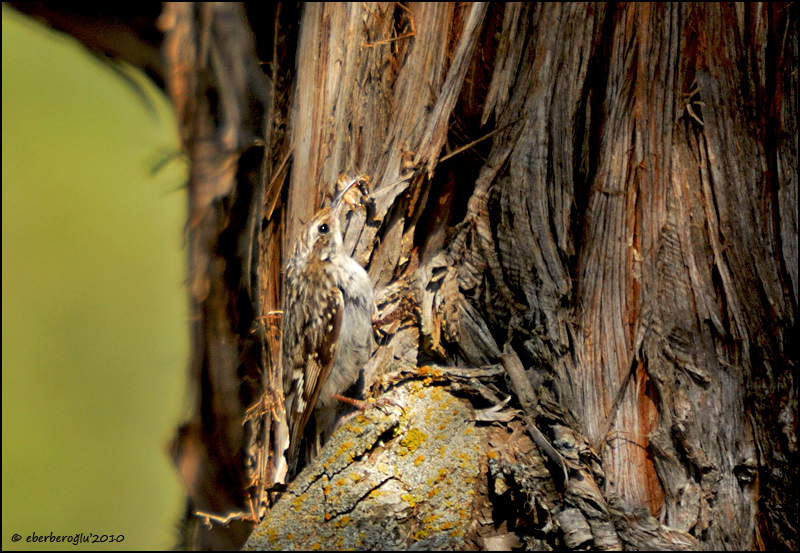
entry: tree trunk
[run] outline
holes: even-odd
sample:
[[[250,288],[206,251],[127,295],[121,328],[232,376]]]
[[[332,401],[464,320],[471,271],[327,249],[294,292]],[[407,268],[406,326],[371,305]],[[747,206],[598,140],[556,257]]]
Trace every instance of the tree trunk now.
[[[190,290],[196,318],[192,367],[198,407],[175,441],[175,457],[189,491],[187,543],[195,548],[240,547],[254,525],[242,520],[208,528],[190,513],[258,512],[262,499],[271,509],[248,545],[255,548],[453,548],[798,549],[797,353],[792,345],[797,329],[797,6],[793,4],[542,4],[334,3],[276,7],[175,3],[163,12],[165,75],[191,161]],[[370,174],[372,187],[364,208],[351,212],[345,242],[375,283],[377,350],[364,371],[374,394],[392,398],[343,426],[326,449],[281,495],[263,491],[275,480],[273,442],[282,409],[278,350],[281,269],[301,225],[323,204],[339,174]]]

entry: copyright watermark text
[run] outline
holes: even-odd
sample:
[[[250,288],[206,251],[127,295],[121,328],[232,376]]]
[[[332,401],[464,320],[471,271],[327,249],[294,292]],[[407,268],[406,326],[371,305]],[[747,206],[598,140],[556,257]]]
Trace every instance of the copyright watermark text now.
[[[40,535],[34,532],[32,534],[24,538],[25,542],[32,543],[69,543],[75,545],[86,543],[119,543],[125,540],[124,535],[85,533],[81,532],[67,535],[56,535],[52,532]],[[19,542],[23,540],[23,536],[16,533],[12,535],[12,542]]]

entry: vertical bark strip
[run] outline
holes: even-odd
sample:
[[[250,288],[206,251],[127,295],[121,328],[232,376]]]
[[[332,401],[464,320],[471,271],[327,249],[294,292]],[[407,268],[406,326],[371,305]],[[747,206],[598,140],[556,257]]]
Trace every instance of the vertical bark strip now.
[[[227,529],[202,527],[193,512],[226,513],[243,508],[246,483],[241,453],[245,437],[242,424],[249,386],[246,371],[257,372],[243,363],[243,336],[247,336],[252,319],[242,248],[249,249],[248,214],[252,190],[253,167],[243,153],[252,146],[253,137],[260,133],[260,109],[271,101],[265,79],[255,58],[252,32],[248,29],[242,5],[175,3],[166,6],[160,22],[165,34],[164,49],[168,89],[177,113],[183,144],[190,161],[189,190],[190,213],[187,227],[190,262],[189,286],[194,350],[190,364],[192,380],[198,391],[191,418],[183,425],[173,443],[173,455],[188,492],[186,535],[193,534],[193,546],[218,549],[243,542],[253,525],[236,521]]]

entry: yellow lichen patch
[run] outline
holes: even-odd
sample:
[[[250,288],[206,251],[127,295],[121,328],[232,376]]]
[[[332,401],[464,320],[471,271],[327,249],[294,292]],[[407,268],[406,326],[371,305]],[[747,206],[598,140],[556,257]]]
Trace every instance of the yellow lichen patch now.
[[[410,494],[406,493],[399,496],[402,500],[407,502],[411,508],[416,507],[416,501],[414,497]]]
[[[416,532],[413,537],[414,540],[417,541],[424,539],[428,537],[428,531],[424,529],[423,529]]]
[[[492,450],[488,452],[487,455],[490,459],[496,459],[499,457],[499,453],[495,450]]]
[[[333,523],[333,527],[337,529],[342,528],[344,525],[345,527],[350,520],[350,519],[351,518],[346,515],[341,518],[335,522]],[[347,520],[343,519],[347,518]]]
[[[430,396],[432,400],[437,401],[441,401],[444,396],[444,393],[440,387],[436,387],[431,390]]]
[[[427,434],[417,428],[413,428],[408,431],[406,436],[400,441],[400,445],[408,451],[399,453],[402,455],[413,452],[428,438]]]
[[[420,455],[416,458],[415,458],[413,462],[414,466],[418,466],[423,463],[425,459],[424,455]]]
[[[331,488],[329,484],[327,484],[323,487],[323,491],[325,495],[328,495],[330,492]]]
[[[357,473],[351,473],[349,477],[353,482],[358,482],[360,481],[362,477]]]
[[[342,487],[340,486],[344,486],[347,483],[345,479],[343,478],[339,478],[341,479],[337,480],[336,485]]]
[[[331,513],[325,513],[324,518],[327,521],[329,521],[332,517]]]
[[[439,378],[442,374],[441,370],[440,370],[431,366],[426,365],[419,368],[419,375],[424,377],[425,376],[432,376],[435,378]]]
[[[341,454],[346,452],[346,451],[351,449],[354,445],[353,441],[352,440],[348,440],[341,444],[335,455],[337,457]]]

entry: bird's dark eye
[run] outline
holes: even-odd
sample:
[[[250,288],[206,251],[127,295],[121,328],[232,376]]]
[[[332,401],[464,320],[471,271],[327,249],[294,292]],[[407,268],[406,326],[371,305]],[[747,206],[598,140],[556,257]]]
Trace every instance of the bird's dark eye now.
[[[323,223],[319,225],[318,230],[320,234],[328,234],[328,233],[330,229],[328,224],[327,223]]]

